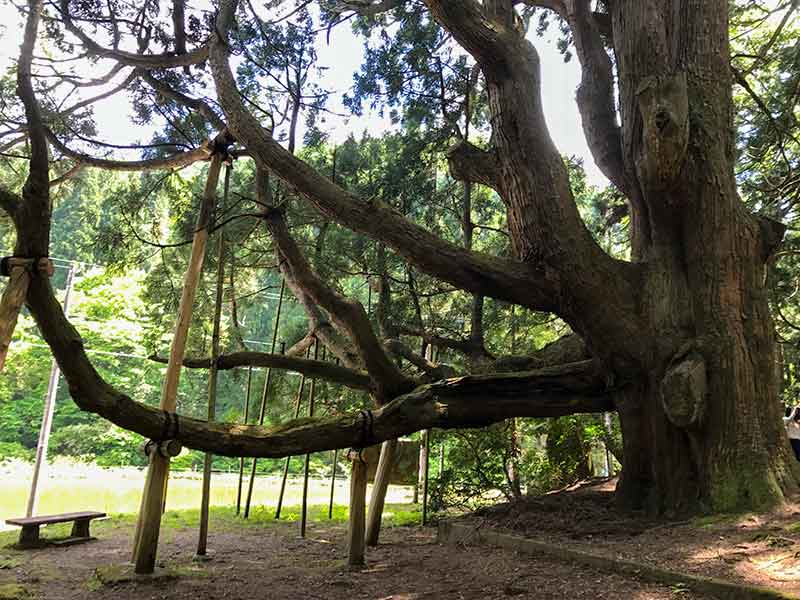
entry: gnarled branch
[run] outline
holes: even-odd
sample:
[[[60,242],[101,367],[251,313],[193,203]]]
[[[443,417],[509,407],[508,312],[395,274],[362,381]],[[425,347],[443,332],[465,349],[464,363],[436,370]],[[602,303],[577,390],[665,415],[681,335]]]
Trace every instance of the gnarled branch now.
[[[60,10],[64,26],[79,39],[89,53],[96,56],[115,60],[124,65],[148,69],[171,68],[198,64],[208,59],[208,44],[204,45],[184,54],[165,53],[161,54],[140,54],[124,51],[114,48],[105,48],[96,42],[73,22],[69,9],[69,0],[60,0]]]
[[[382,241],[405,258],[430,274],[474,293],[505,300],[535,309],[549,310],[554,307],[553,285],[537,267],[512,260],[469,251],[441,239],[424,228],[414,224],[387,205],[377,200],[365,202],[346,191],[282,148],[245,108],[228,63],[227,32],[232,23],[237,0],[223,0],[219,12],[216,37],[212,39],[210,61],[220,103],[224,111],[231,130],[259,164],[273,172],[305,198],[323,215],[355,231]]]
[[[414,387],[412,381],[403,375],[389,358],[376,336],[362,305],[358,302],[346,299],[327,286],[313,271],[293,239],[279,210],[273,209],[266,216],[266,223],[275,243],[281,263],[281,269],[287,280],[291,280],[311,297],[315,303],[324,308],[341,329],[347,332],[363,363],[374,382],[378,400],[382,402]]]
[[[602,375],[591,360],[527,373],[474,376],[448,380],[422,386],[393,400],[370,415],[363,413],[331,418],[298,420],[270,428],[254,426],[205,422],[184,417],[179,417],[176,439],[189,448],[230,456],[282,457],[351,446],[362,447],[406,435],[425,428],[480,427],[515,416],[547,417],[586,412],[600,412],[613,410]],[[34,277],[28,295],[29,306],[69,385],[71,395],[80,408],[97,414],[124,428],[158,441],[164,433],[164,411],[135,402],[104,381],[89,362],[79,335],[64,316],[48,280]]]
[[[448,162],[451,175],[457,180],[478,183],[497,189],[499,185],[499,166],[497,158],[493,151],[484,150],[466,141],[461,141],[454,145],[447,153]]]
[[[370,377],[367,373],[340,366],[333,363],[319,360],[300,358],[283,354],[273,354],[260,352],[242,351],[219,356],[217,363],[217,370],[229,370],[245,366],[271,368],[295,371],[311,378],[318,378],[352,388],[370,391],[374,390]],[[183,367],[208,369],[211,365],[211,358],[194,358],[188,357],[183,360]],[[153,361],[166,364],[168,358],[155,355],[148,357]]]
[[[85,165],[112,171],[146,171],[183,168],[196,162],[208,160],[213,153],[216,141],[212,140],[193,150],[162,158],[133,161],[121,161],[109,159],[102,159],[72,150],[57,138],[51,131],[47,130],[47,135],[54,147],[63,154]],[[228,133],[224,131],[217,136],[217,140],[221,142],[226,140],[228,145],[231,140]]]
[[[0,187],[0,206],[7,214],[13,218],[17,211],[20,205],[20,197],[1,186]]]
[[[622,151],[621,131],[617,122],[612,64],[602,39],[598,19],[593,15],[589,0],[571,0],[568,6],[567,19],[573,32],[573,37],[581,67],[582,78],[577,94],[577,101],[582,120],[584,134],[597,166],[623,194],[629,193],[630,183],[626,175]]]
[[[31,81],[31,72],[32,58],[43,4],[42,0],[29,0],[28,4],[29,12],[17,67],[17,93],[24,104],[30,148],[29,173],[23,189],[23,210],[39,212],[49,197],[49,171],[47,139],[40,109]]]
[[[149,85],[159,94],[168,99],[183,105],[197,112],[207,119],[214,129],[219,130],[225,129],[226,125],[209,104],[202,100],[190,97],[174,89],[164,82],[152,75],[149,71],[139,69],[142,79]],[[176,5],[182,3],[176,0]]]

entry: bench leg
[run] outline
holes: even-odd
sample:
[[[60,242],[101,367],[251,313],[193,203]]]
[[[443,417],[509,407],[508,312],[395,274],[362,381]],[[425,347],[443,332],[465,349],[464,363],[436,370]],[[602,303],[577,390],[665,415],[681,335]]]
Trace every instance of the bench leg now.
[[[74,537],[86,538],[90,537],[90,528],[89,530],[90,523],[90,519],[78,519],[74,521],[72,529],[71,536]]]
[[[39,525],[26,525],[22,527],[18,543],[19,547],[26,548],[35,547],[39,545]]]

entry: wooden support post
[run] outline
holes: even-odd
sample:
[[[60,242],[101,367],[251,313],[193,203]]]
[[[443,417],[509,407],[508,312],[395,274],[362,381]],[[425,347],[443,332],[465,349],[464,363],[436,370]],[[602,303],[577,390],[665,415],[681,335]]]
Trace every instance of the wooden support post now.
[[[248,370],[245,401],[244,406],[243,424],[247,426],[249,418],[249,409],[251,393],[252,379],[252,366],[248,366]],[[240,457],[239,466],[239,471],[237,491],[236,510],[236,515],[240,514],[245,460],[245,457]]]
[[[307,522],[307,505],[308,485],[310,461],[310,455],[308,452],[305,456],[303,479],[302,501],[301,514],[301,524],[300,533],[301,537],[305,537]],[[314,416],[314,406],[316,386],[316,379],[312,379],[309,394],[309,406],[308,415],[310,419]],[[319,341],[315,337],[313,357],[316,361],[318,357],[318,351]]]
[[[378,544],[382,516],[391,473],[393,467],[396,448],[398,443],[397,439],[385,441],[382,445],[379,461],[370,499],[369,509],[367,519],[366,542],[367,546],[377,546]]]
[[[52,276],[53,266],[49,259],[43,258],[38,260],[14,257],[3,258],[4,269],[9,279],[4,291],[0,300],[0,372],[2,372],[21,308],[24,303],[31,277],[34,273],[45,276]]]
[[[212,156],[200,211],[193,239],[189,263],[185,276],[173,340],[161,394],[160,409],[168,413],[174,413],[176,409],[177,392],[197,287],[203,264],[208,236],[208,229],[215,200],[222,160],[222,155],[218,152]],[[158,452],[151,452],[134,543],[133,560],[137,574],[149,574],[154,571],[160,527],[161,515],[165,500],[166,485],[169,471],[169,459]]]
[[[276,520],[280,518],[285,490],[287,480],[291,457],[287,456],[285,459],[278,499],[275,516]],[[298,418],[302,401],[302,397],[304,392],[306,376],[302,374],[295,402],[294,419]],[[309,358],[310,346],[306,351],[306,358]]]
[[[334,501],[335,486],[338,457],[338,449],[334,449],[333,454],[332,473],[331,477],[330,490],[330,495],[328,515],[328,519],[331,520]]]
[[[26,517],[31,517],[35,513],[38,499],[38,484],[42,467],[46,465],[49,442],[54,414],[60,375],[58,363],[53,358],[40,430],[37,444],[37,448],[26,512]],[[65,316],[68,314],[71,289],[74,281],[75,267],[71,265],[67,277],[63,309]]]
[[[71,537],[78,538],[90,538],[90,519],[86,518],[87,519],[76,519],[73,523],[71,533]]]
[[[358,450],[351,450],[348,456],[352,463],[351,471],[348,536],[348,566],[353,567],[362,567],[365,563],[365,520],[367,477],[367,466]]]
[[[219,230],[215,299],[215,305],[212,330],[211,362],[209,371],[207,419],[209,423],[216,421],[216,404],[218,373],[218,360],[220,352],[220,331],[225,271],[224,261],[225,257],[225,237],[224,227]],[[207,554],[207,545],[210,499],[210,487],[212,472],[213,454],[207,451],[204,456],[204,462],[198,544],[195,557],[202,560]],[[229,164],[225,170],[224,189],[221,213],[226,208],[230,184],[231,168]]]
[[[439,462],[438,479],[442,480],[441,479],[444,471],[445,461],[445,439],[443,435],[442,435],[440,443],[439,451]]]
[[[428,476],[429,472],[429,463],[430,429],[422,430],[420,449],[420,463],[419,467],[420,471],[419,475],[420,483],[422,490],[422,524],[427,525]]]
[[[276,346],[281,313],[285,291],[285,280],[281,279],[281,284],[278,303],[273,328],[270,352],[274,354]],[[266,372],[259,412],[258,424],[263,426],[271,381],[272,370],[269,366]],[[257,458],[253,458],[250,477],[245,505],[244,518],[248,518],[249,514],[257,468]]]

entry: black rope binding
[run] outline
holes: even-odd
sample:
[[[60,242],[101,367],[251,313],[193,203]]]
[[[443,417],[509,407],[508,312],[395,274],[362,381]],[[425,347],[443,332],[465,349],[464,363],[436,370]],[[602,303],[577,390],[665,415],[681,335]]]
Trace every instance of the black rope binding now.
[[[29,259],[32,261],[29,267],[30,272],[35,275],[47,275],[47,272],[41,272],[40,267],[40,262],[44,259],[50,259],[46,256],[25,257],[21,256],[8,256],[0,258],[0,276],[7,277],[11,277],[11,259]]]
[[[3,257],[0,261],[0,275],[6,277],[10,277],[11,273],[10,264],[10,259],[14,257]]]
[[[374,438],[373,426],[374,422],[374,417],[371,410],[360,410],[361,422],[361,429],[359,438],[358,449],[362,449],[372,444],[371,442]]]
[[[177,438],[179,434],[179,426],[178,415],[175,413],[171,413],[163,409],[164,418],[160,439],[159,441],[164,441]]]

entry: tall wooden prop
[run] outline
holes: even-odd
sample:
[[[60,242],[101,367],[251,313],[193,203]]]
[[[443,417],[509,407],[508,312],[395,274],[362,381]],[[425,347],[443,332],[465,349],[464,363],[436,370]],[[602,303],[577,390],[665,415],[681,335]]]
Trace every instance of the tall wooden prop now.
[[[30,490],[26,512],[26,517],[31,517],[35,513],[38,499],[38,485],[42,467],[46,465],[48,448],[54,413],[60,374],[58,363],[53,358],[42,420],[40,428]],[[71,289],[74,281],[75,267],[71,266],[68,271],[63,308],[65,316],[68,314]]]
[[[367,546],[377,546],[379,537],[382,516],[391,473],[398,441],[395,439],[386,441],[382,444],[379,461],[371,494],[367,518],[366,541]]]
[[[243,424],[246,425],[249,419],[249,409],[252,384],[252,365],[248,369],[246,391],[243,414]],[[240,514],[245,460],[245,457],[240,457],[239,466],[239,471],[237,491],[236,510],[236,515]]]
[[[278,500],[274,519],[279,519],[280,517],[290,463],[292,457],[288,456],[285,459],[284,466]],[[298,419],[302,402],[302,398],[305,390],[305,375],[301,375],[301,378],[296,398],[294,413],[293,419]],[[306,352],[306,358],[309,358],[310,346]]]
[[[52,277],[53,267],[49,259],[43,258],[38,260],[14,257],[3,258],[2,267],[2,275],[10,277],[0,300],[0,372],[2,372],[16,324],[27,293],[31,277],[35,274]]]
[[[167,413],[174,413],[176,409],[177,391],[196,291],[203,264],[208,237],[208,229],[215,199],[223,155],[217,152],[212,157],[192,245],[189,263],[185,276],[174,335],[161,395],[160,408]],[[149,464],[134,542],[133,560],[136,574],[148,574],[154,572],[163,503],[165,499],[165,490],[169,469],[169,457],[153,450],[149,455]]]
[[[332,470],[330,488],[330,494],[328,514],[328,519],[331,520],[334,501],[335,488],[336,476],[338,457],[338,449],[334,449],[333,454]]]
[[[352,463],[351,471],[348,540],[348,566],[353,567],[359,567],[365,564],[365,516],[366,504],[365,500],[367,484],[367,465],[362,458],[360,451],[351,449],[347,456]]]
[[[305,537],[307,521],[307,506],[308,484],[310,464],[310,455],[308,452],[305,457],[303,476],[302,505],[301,516],[301,537]],[[310,419],[314,416],[314,407],[316,387],[316,379],[312,379],[309,395],[309,406],[308,415]],[[318,357],[318,351],[319,341],[315,337],[314,344],[314,348],[313,357],[315,361]],[[324,361],[324,353],[323,358]]]
[[[422,524],[427,525],[427,519],[428,487],[430,438],[430,429],[422,430],[420,447],[419,464],[419,485],[422,489]]]
[[[224,228],[220,228],[218,236],[218,259],[217,263],[215,305],[213,321],[211,359],[208,383],[208,400],[207,419],[209,423],[214,422],[216,417],[216,405],[218,370],[218,360],[220,353],[220,331],[225,270],[224,264],[225,252],[225,243]],[[210,499],[210,489],[213,454],[206,451],[204,458],[204,462],[201,505],[198,544],[195,557],[202,560],[207,554],[207,545]],[[227,204],[230,183],[231,167],[226,165],[222,208],[224,209]]]
[[[276,346],[279,326],[285,290],[285,280],[282,279],[274,323],[270,348],[270,353],[274,354]],[[271,381],[272,371],[271,367],[268,367],[266,373],[259,412],[258,424],[262,426],[265,418],[266,409]],[[250,508],[257,466],[257,458],[253,458],[250,477],[245,505],[244,518],[249,518]]]

